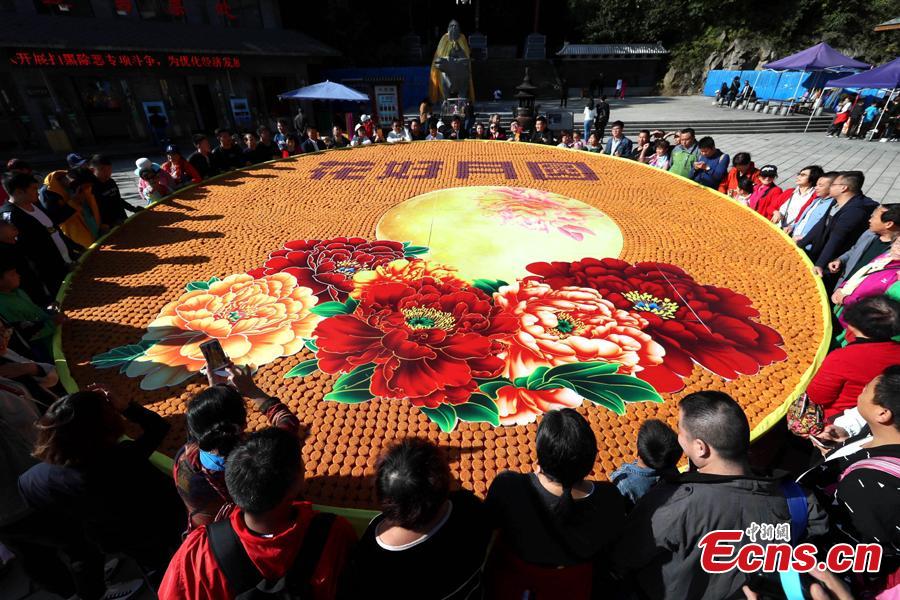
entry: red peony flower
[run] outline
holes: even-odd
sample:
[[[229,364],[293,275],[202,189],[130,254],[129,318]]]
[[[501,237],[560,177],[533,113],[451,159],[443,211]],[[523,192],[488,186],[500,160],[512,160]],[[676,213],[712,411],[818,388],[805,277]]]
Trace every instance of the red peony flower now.
[[[361,364],[376,363],[370,386],[371,394],[379,397],[409,399],[414,405],[435,408],[443,403],[464,404],[477,388],[474,378],[489,378],[500,375],[505,362],[497,356],[502,350],[501,339],[508,337],[516,330],[516,319],[500,314],[500,308],[492,306],[487,295],[477,288],[464,287],[459,281],[440,282],[427,277],[417,281],[385,283],[368,287],[353,314],[335,316],[322,321],[315,330],[319,368],[328,373],[348,372]]]
[[[379,266],[404,257],[404,245],[399,242],[383,240],[369,241],[363,238],[338,237],[330,240],[299,240],[287,242],[283,249],[272,252],[263,267],[247,272],[256,278],[280,272],[289,273],[297,279],[299,285],[310,288],[320,301],[344,301],[354,288],[353,277],[357,272],[371,270]]]
[[[632,264],[620,260],[587,258],[573,262],[533,263],[526,268],[537,275],[526,279],[543,281],[556,289],[568,286],[592,287],[619,309],[638,312],[648,321],[644,331],[665,349],[665,358],[662,365],[648,367],[638,373],[638,377],[652,384],[659,392],[676,392],[684,388],[683,378],[691,374],[695,362],[724,378],[732,379],[741,374],[755,374],[763,366],[786,359],[781,335],[773,329],[752,319],[760,316],[748,297],[721,287],[699,284],[683,270],[671,264],[648,262]]]

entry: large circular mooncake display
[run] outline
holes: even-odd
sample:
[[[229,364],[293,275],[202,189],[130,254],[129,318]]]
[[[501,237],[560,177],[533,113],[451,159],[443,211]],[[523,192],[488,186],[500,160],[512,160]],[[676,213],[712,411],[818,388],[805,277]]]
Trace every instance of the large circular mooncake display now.
[[[188,400],[203,388],[201,343],[215,337],[235,363],[257,367],[256,381],[265,391],[286,403],[306,427],[305,456],[308,499],[333,506],[373,508],[372,477],[378,455],[393,442],[408,436],[427,437],[447,450],[453,474],[463,486],[483,495],[496,472],[532,468],[534,432],[544,411],[573,406],[588,418],[601,446],[594,476],[602,478],[634,455],[637,427],[652,416],[676,425],[678,399],[691,391],[714,388],[731,394],[746,411],[756,438],[783,416],[786,404],[802,390],[825,351],[828,325],[825,297],[808,261],[788,238],[752,211],[692,182],[634,162],[544,146],[474,141],[381,145],[302,156],[236,172],[182,192],[129,220],[86,257],[66,291],[62,307],[72,319],[63,326],[61,353],[77,386],[99,382],[165,416],[173,426],[162,450],[171,456],[185,440],[184,414]],[[251,409],[250,429],[265,427],[266,417]]]

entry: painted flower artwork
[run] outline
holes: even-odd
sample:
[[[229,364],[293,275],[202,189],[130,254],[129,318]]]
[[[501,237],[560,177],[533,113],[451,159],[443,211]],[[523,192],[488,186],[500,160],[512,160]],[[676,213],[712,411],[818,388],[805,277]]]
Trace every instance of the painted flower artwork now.
[[[565,197],[535,189],[511,187],[496,187],[484,189],[477,197],[478,206],[481,210],[496,215],[505,223],[513,223],[526,229],[545,232],[556,230],[574,240],[581,241],[587,236],[598,235],[591,228],[583,226],[591,215],[590,208],[573,203]]]
[[[447,433],[463,422],[485,422],[498,427],[530,424],[549,410],[593,404],[623,415],[632,402],[663,402],[662,394],[680,391],[697,365],[727,379],[757,373],[763,366],[786,359],[781,335],[762,323],[750,299],[726,288],[701,283],[676,265],[652,262],[631,263],[611,258],[527,264],[530,274],[514,281],[465,278],[455,266],[423,258],[430,250],[407,242],[345,237],[331,239],[290,241],[264,258],[261,266],[246,273],[189,283],[184,294],[165,305],[139,341],[96,356],[92,362],[96,368],[118,367],[125,375],[141,378],[142,389],[179,385],[205,367],[199,344],[215,338],[235,364],[261,366],[307,350],[307,356],[288,371],[285,378],[304,377],[318,371],[338,376],[324,400],[350,404],[374,401],[409,402]]]

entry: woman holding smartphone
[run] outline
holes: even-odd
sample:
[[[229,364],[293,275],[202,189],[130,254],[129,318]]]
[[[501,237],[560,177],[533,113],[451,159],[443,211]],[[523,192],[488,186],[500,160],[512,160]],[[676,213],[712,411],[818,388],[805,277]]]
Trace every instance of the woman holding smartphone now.
[[[271,426],[283,429],[297,435],[301,424],[285,404],[267,395],[257,386],[246,368],[242,369],[233,365],[220,353],[222,363],[214,364],[216,353],[205,352],[207,358],[210,387],[197,395],[188,403],[187,416],[188,440],[175,456],[173,473],[177,490],[188,511],[188,530],[220,520],[230,514],[233,503],[225,485],[224,472],[225,460],[233,448],[243,439],[247,425],[246,399],[251,400],[257,409],[266,416]]]

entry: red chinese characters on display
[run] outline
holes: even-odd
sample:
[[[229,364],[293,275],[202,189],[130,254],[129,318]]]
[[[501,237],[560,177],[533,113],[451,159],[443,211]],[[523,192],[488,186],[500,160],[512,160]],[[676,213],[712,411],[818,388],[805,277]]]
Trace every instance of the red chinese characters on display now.
[[[182,0],[169,0],[168,5],[168,12],[171,16],[178,17],[183,17],[187,14]]]
[[[233,20],[237,17],[233,15],[227,0],[217,0],[216,7],[215,6],[216,13],[220,15],[229,20]]]
[[[8,61],[10,65],[21,67],[106,68],[114,67],[131,68],[149,68],[153,69],[162,67],[184,69],[236,69],[241,67],[240,58],[232,56],[219,56],[183,54],[153,55],[149,54],[125,53],[62,52],[47,50],[19,50],[11,52]]]

